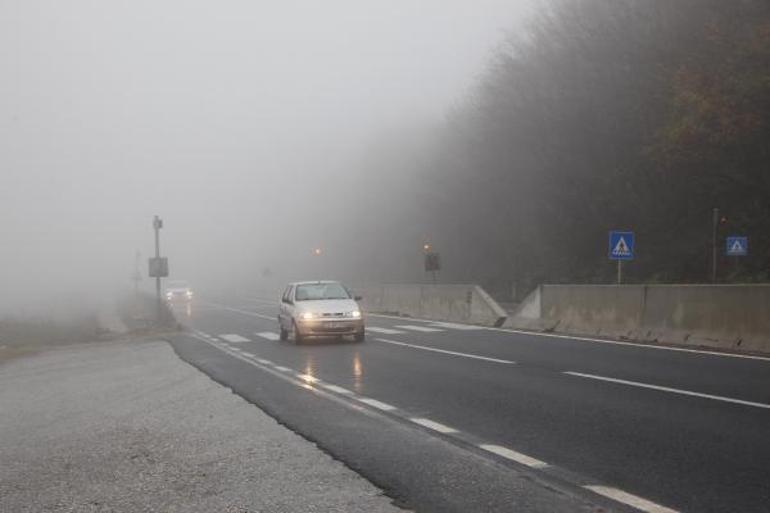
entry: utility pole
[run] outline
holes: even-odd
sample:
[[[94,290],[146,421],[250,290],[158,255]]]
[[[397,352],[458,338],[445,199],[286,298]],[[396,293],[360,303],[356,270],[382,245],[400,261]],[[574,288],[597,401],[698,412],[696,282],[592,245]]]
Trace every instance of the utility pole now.
[[[719,208],[713,208],[712,231],[712,259],[711,279],[712,283],[717,284],[717,240],[718,236],[719,214]]]
[[[160,243],[159,232],[163,225],[162,219],[160,219],[158,215],[154,215],[153,224],[155,239],[155,255],[156,261],[160,261]],[[158,322],[162,321],[163,304],[161,294],[161,281],[160,272],[156,278],[156,286],[157,308],[157,314]]]

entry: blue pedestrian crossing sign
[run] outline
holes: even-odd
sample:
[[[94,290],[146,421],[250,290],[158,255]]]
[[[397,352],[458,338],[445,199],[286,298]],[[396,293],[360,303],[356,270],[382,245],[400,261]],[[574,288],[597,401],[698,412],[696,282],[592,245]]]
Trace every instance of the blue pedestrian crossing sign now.
[[[726,238],[726,254],[729,256],[748,256],[748,237],[738,236],[731,236]]]
[[[634,256],[634,233],[625,231],[611,231],[609,234],[609,258],[612,260],[633,260]]]

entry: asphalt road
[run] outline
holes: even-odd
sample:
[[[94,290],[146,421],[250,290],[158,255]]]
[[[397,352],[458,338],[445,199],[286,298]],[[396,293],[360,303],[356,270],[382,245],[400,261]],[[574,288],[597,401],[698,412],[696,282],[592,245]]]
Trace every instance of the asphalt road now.
[[[171,341],[179,355],[367,477],[402,504],[418,511],[543,511],[770,512],[770,358],[741,357],[563,337],[537,335],[401,318],[369,316],[367,342],[321,342],[303,346],[277,341],[277,303],[256,298],[213,301],[178,308],[177,315],[192,331]]]

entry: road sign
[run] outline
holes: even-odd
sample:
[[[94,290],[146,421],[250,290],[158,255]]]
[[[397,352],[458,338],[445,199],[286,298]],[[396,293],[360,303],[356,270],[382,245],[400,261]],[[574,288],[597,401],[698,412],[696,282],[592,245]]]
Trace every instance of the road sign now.
[[[609,246],[608,251],[610,260],[633,260],[634,256],[634,232],[616,231],[611,231],[609,234]]]
[[[168,261],[166,257],[154,257],[149,259],[149,277],[160,278],[167,277],[169,273],[168,268]]]
[[[726,238],[726,254],[729,256],[748,256],[748,237],[740,236],[730,236]]]

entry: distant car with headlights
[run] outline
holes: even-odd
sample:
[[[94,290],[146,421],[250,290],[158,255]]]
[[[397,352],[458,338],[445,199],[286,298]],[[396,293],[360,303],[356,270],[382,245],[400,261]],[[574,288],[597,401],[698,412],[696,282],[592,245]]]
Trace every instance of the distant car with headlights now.
[[[168,302],[184,302],[193,300],[193,292],[188,283],[184,281],[169,281],[166,286],[165,291],[165,297]]]
[[[335,281],[294,282],[287,286],[282,296],[278,318],[281,340],[287,340],[291,334],[296,344],[300,344],[309,338],[352,336],[356,342],[363,342],[365,338],[365,323],[362,311],[357,302],[362,298],[352,296],[346,287]]]

